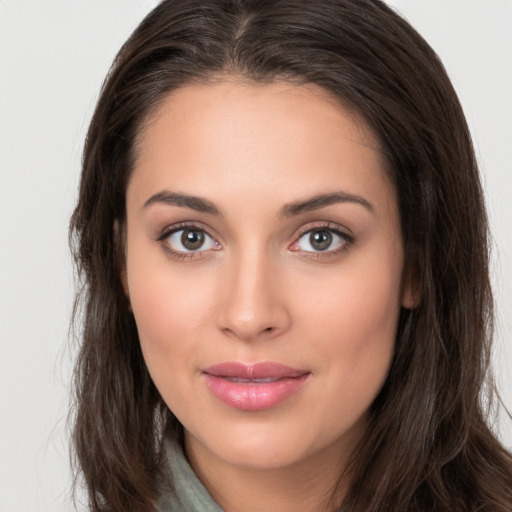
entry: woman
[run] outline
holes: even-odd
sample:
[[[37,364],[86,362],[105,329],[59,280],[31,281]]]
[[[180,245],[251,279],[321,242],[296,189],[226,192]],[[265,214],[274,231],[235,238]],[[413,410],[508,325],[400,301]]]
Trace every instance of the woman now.
[[[105,83],[87,137],[79,199],[71,224],[77,263],[83,278],[83,343],[76,371],[76,411],[74,439],[77,460],[87,486],[92,510],[180,510],[507,511],[512,507],[512,459],[490,431],[480,397],[483,386],[493,391],[488,369],[492,322],[492,300],[488,276],[487,221],[469,132],[457,98],[436,54],[412,28],[379,0],[324,0],[317,2],[285,0],[166,0],[146,18],[122,48]]]

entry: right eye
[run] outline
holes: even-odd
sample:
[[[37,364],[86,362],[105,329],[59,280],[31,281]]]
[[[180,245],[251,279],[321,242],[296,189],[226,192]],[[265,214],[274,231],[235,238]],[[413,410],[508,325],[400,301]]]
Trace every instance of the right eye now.
[[[193,226],[189,226],[174,230],[160,238],[165,243],[168,249],[172,252],[178,254],[189,254],[219,249],[220,245],[209,235],[202,229]]]

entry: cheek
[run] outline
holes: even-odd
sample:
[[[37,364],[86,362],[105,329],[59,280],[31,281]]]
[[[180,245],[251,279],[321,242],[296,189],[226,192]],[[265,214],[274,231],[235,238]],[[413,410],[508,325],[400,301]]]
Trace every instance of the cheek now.
[[[179,267],[165,255],[154,250],[144,250],[144,245],[135,241],[127,264],[127,278],[131,305],[136,322],[143,353],[152,377],[157,380],[160,375],[165,376],[173,365],[179,365],[179,359],[193,352],[195,340],[199,338],[198,333],[210,311],[213,298],[214,284],[206,272],[198,271],[184,265]]]
[[[198,379],[192,379],[200,366],[198,357],[201,339],[206,338],[201,335],[205,317],[208,313],[211,298],[203,286],[200,291],[190,284],[190,280],[174,272],[159,273],[156,266],[149,271],[138,275],[132,274],[131,289],[133,293],[132,308],[136,321],[142,353],[147,367],[153,381],[164,401],[180,420],[188,417],[190,404],[189,400],[191,393],[199,396]]]
[[[301,294],[304,307],[301,316],[306,318],[316,332],[328,331],[328,338],[352,339],[357,340],[362,336],[373,335],[387,339],[395,329],[400,307],[400,267],[393,265],[379,265],[369,260],[367,265],[359,261],[356,265],[333,271],[328,280],[307,283],[296,291]]]
[[[319,365],[328,360],[332,378],[351,386],[355,389],[361,385],[379,388],[385,378],[393,355],[400,305],[401,271],[401,259],[395,255],[391,258],[378,258],[369,253],[367,258],[360,254],[357,259],[331,272],[329,280],[321,287],[312,280],[307,286],[296,292],[301,294],[303,306],[301,312],[297,317],[302,319],[301,330],[309,333],[308,338],[317,340],[313,357],[317,354]]]
[[[315,400],[311,417],[321,418],[327,429],[329,425],[333,432],[348,430],[364,416],[380,391],[386,379],[393,356],[399,311],[399,274],[378,266],[372,271],[368,266],[363,274],[354,271],[334,280],[322,294],[310,294],[308,300],[310,307],[304,310],[303,330],[309,333],[308,338],[316,340],[311,356],[320,374],[324,376],[325,400]]]
[[[204,289],[200,290],[189,289],[186,285],[182,286],[180,279],[164,279],[158,278],[155,283],[148,279],[140,283],[135,282],[131,288],[132,306],[140,334],[148,334],[150,338],[166,343],[172,337],[179,337],[186,333],[190,333],[197,329],[208,309],[208,295]]]

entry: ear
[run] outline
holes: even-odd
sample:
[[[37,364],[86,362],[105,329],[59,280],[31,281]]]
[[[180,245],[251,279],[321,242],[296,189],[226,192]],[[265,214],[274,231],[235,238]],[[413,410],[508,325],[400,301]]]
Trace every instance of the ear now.
[[[418,278],[416,273],[410,268],[406,268],[404,271],[402,283],[401,306],[406,309],[412,309],[417,308],[421,300],[421,296]]]
[[[113,226],[114,238],[115,251],[116,265],[119,272],[119,276],[123,289],[125,295],[129,303],[130,299],[128,284],[126,268],[125,245],[125,237],[124,230],[119,221],[116,219]]]

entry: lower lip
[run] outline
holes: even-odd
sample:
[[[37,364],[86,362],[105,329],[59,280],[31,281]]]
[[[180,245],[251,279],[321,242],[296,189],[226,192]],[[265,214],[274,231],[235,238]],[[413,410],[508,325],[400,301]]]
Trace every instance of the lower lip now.
[[[297,377],[286,377],[275,381],[267,382],[256,382],[244,383],[234,382],[224,377],[214,376],[209,374],[205,374],[206,382],[209,388],[215,396],[228,405],[238,409],[250,411],[257,411],[269,409],[281,403],[291,396],[303,386],[310,374],[308,373]]]

